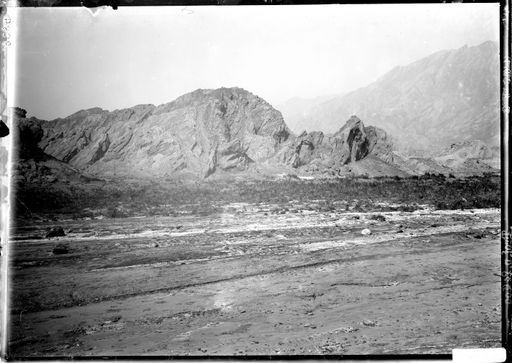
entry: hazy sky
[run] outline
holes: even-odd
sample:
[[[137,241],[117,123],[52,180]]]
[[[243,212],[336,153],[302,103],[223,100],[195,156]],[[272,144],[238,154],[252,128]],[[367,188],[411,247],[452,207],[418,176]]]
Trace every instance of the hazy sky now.
[[[370,83],[397,65],[404,65],[440,50],[476,45],[488,40],[499,40],[499,4],[464,4],[278,6],[170,7],[121,8],[115,11],[107,7],[94,14],[86,8],[21,8],[12,12],[13,28],[19,28],[8,55],[16,54],[16,97],[8,103],[26,108],[29,114],[46,119],[66,116],[80,109],[98,106],[110,110],[146,103],[161,104],[198,88],[241,87],[258,95],[275,105],[293,97],[314,97],[350,91]]]

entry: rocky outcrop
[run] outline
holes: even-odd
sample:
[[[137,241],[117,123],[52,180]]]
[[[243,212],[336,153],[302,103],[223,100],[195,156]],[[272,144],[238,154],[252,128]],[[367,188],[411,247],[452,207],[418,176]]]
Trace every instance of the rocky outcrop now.
[[[390,163],[395,163],[395,154],[393,150],[394,145],[392,140],[390,136],[382,129],[377,127],[369,126],[364,128],[369,141],[369,145],[368,147],[371,153],[372,154],[378,157],[385,162]]]
[[[158,106],[140,105],[127,109],[110,112],[97,108],[80,111],[66,118],[43,123],[44,133],[40,145],[44,151],[88,173],[105,176],[121,175],[144,176],[173,176],[185,174],[206,177],[218,171],[246,170],[253,162],[262,162],[272,157],[292,135],[284,122],[280,113],[264,100],[240,88],[222,88],[215,90],[198,90],[182,96],[169,103]]]
[[[368,155],[369,149],[369,142],[363,124],[360,119],[355,116],[351,116],[344,126],[341,127],[334,135],[331,143],[336,151],[336,155],[340,160],[343,165],[344,165],[351,161],[356,161],[361,159]]]
[[[9,110],[10,117],[11,117],[14,119],[19,119],[26,118],[27,112],[26,110],[19,107],[11,107]]]
[[[434,157],[406,157],[402,155],[394,154],[394,163],[409,174],[413,174],[420,175],[426,173],[443,174],[447,175],[451,174],[458,175],[476,175],[488,172],[497,172],[500,168],[500,156],[499,149],[491,147],[479,140],[472,140],[452,144],[447,148]]]
[[[278,160],[295,168],[299,168],[303,167],[312,171],[320,171],[323,169],[339,170],[346,165],[363,159],[371,154],[387,162],[393,162],[392,144],[383,130],[373,127],[365,127],[362,121],[356,116],[352,116],[337,132],[331,135],[326,135],[321,132],[304,132],[296,138],[294,142],[285,150],[278,155]]]
[[[500,169],[500,157],[499,150],[493,149],[483,142],[479,140],[472,140],[453,144],[438,156],[434,160],[444,167],[452,169],[456,171],[468,171],[472,169],[476,172],[481,171],[489,171],[492,169]]]
[[[34,119],[28,119],[15,117],[13,119],[17,129],[16,128],[14,143],[18,150],[17,157],[24,160],[31,159],[41,160],[49,157],[40,149],[38,144],[41,140],[43,136],[43,131],[40,120]]]
[[[25,119],[26,111],[17,107],[11,114],[14,130],[13,134],[14,138],[14,157],[16,161],[14,171],[14,182],[19,183],[25,186],[29,184],[39,184],[41,185],[54,183],[58,181],[63,182],[67,182],[72,180],[82,182],[88,178],[80,174],[80,172],[66,163],[52,156],[47,154],[40,148],[39,144],[44,135],[43,122],[35,118]]]

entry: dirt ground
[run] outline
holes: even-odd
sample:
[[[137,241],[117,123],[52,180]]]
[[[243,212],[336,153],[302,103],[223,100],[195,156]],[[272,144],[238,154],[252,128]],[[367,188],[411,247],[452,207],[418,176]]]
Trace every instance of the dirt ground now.
[[[501,337],[499,209],[367,213],[323,212],[247,204],[233,204],[225,207],[223,213],[211,216],[153,217],[54,222],[66,229],[66,237],[35,240],[50,224],[36,224],[19,228],[10,247],[12,280],[9,356],[168,355],[450,354],[454,347],[500,347]],[[66,243],[71,248],[69,254],[53,255],[52,248],[59,243]],[[372,230],[370,235],[361,234],[363,229]]]

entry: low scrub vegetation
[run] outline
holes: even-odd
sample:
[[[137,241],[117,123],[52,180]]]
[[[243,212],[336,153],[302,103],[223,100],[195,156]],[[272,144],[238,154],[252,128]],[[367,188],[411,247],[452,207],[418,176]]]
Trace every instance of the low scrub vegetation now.
[[[216,181],[192,183],[136,183],[126,184],[111,182],[100,187],[87,185],[59,187],[54,185],[44,186],[21,186],[16,195],[16,215],[30,218],[31,214],[56,215],[65,214],[75,218],[95,217],[94,209],[106,217],[116,218],[134,215],[175,215],[185,213],[196,215],[206,215],[218,213],[223,205],[230,203],[288,204],[292,202],[306,204],[316,200],[315,209],[327,212],[339,209],[358,211],[384,211],[388,210],[413,211],[425,205],[439,209],[456,209],[500,207],[501,198],[500,177],[490,174],[460,178],[447,177],[440,175],[427,174],[419,177],[393,178],[384,177],[368,179],[364,178],[309,180],[259,180],[226,182]]]

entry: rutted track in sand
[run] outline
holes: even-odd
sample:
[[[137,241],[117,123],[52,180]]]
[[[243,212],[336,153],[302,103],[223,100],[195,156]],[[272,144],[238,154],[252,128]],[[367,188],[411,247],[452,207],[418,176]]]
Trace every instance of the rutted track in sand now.
[[[225,228],[221,219],[207,216],[181,224],[183,230],[192,229],[206,221],[213,232],[182,237],[143,232],[143,237],[129,239],[109,238],[73,245],[70,256],[53,256],[50,251],[55,244],[74,240],[74,236],[37,243],[16,243],[18,267],[14,281],[18,287],[18,312],[15,316],[12,340],[15,351],[19,355],[53,352],[60,355],[115,354],[314,354],[338,354],[404,352],[404,341],[418,353],[449,352],[452,346],[473,345],[492,335],[489,347],[499,341],[499,312],[494,308],[499,301],[499,212],[492,210],[471,211],[383,212],[385,220],[373,218],[375,213],[308,213],[326,224],[312,228],[293,227],[294,214],[266,215],[249,211],[245,215],[253,224],[276,220],[270,233]],[[151,219],[146,225],[149,231],[161,231],[163,225],[180,219]],[[123,223],[132,228],[130,220],[115,220],[114,231],[122,231]],[[26,302],[35,301],[41,304],[26,311]],[[371,228],[372,235],[361,235],[363,228]],[[463,331],[464,341],[452,337]],[[233,222],[225,218],[226,226]]]
[[[332,250],[349,248],[359,246],[390,242],[400,240],[406,240],[420,237],[442,235],[442,234],[463,232],[469,229],[467,225],[463,224],[446,226],[431,227],[407,230],[407,233],[386,232],[381,234],[347,239],[330,240],[317,242],[292,244],[288,247],[297,247],[306,253],[329,249]],[[167,293],[188,288],[210,285],[232,281],[238,281],[258,276],[269,276],[295,270],[314,268],[347,262],[359,261],[372,259],[372,256],[362,256],[364,257],[337,258],[270,269],[244,274],[195,283],[184,284],[179,286],[165,287],[133,293],[110,296],[100,301],[110,301],[123,299],[160,293]],[[182,260],[157,264],[161,266],[168,265],[182,265],[185,261],[187,264],[200,263],[208,261],[232,259],[240,258],[242,255],[210,258],[192,260]],[[103,271],[138,268],[143,267],[155,267],[156,264],[150,263],[118,267],[107,267],[93,270],[96,271]],[[498,228],[499,224],[486,222],[486,223],[471,224],[471,229]],[[243,254],[244,257],[264,257],[259,253]],[[390,257],[387,255],[380,255],[379,257]],[[408,252],[402,252],[403,255]],[[284,255],[289,253],[283,252]]]

